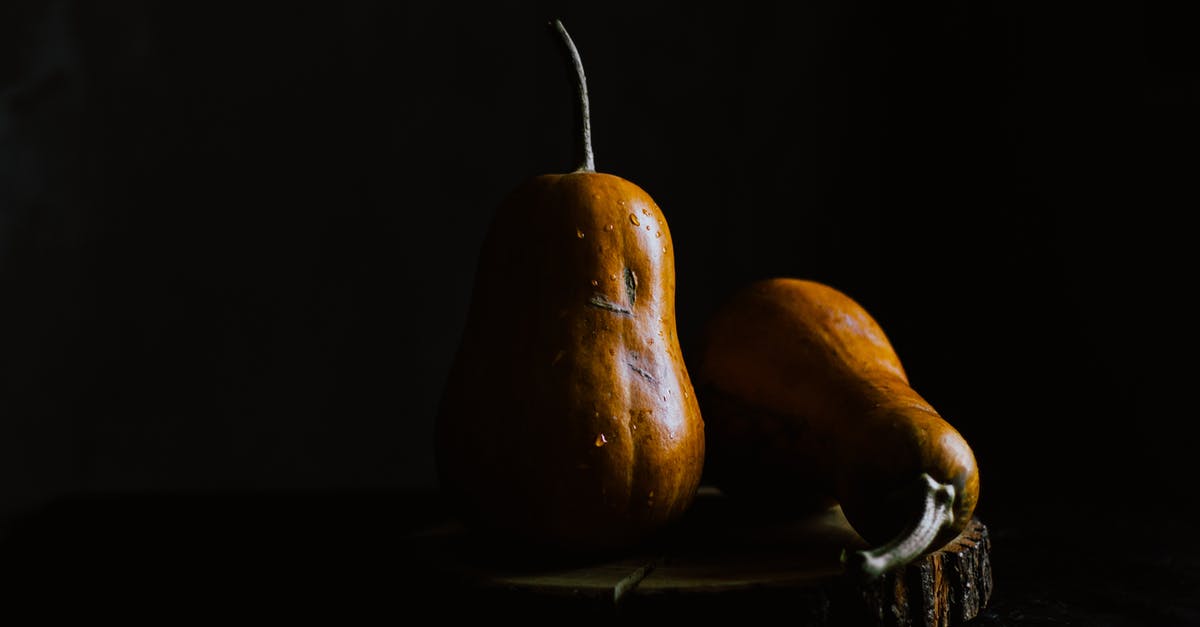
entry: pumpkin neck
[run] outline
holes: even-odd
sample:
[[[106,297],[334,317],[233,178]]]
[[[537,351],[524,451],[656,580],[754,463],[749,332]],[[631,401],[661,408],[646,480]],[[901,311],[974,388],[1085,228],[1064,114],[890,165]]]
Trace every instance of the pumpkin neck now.
[[[577,102],[576,117],[576,130],[577,134],[576,153],[576,158],[578,165],[575,172],[595,172],[595,166],[591,138],[589,102],[587,91],[585,74],[581,58],[573,41],[560,20],[554,20],[552,25],[559,35],[570,65],[569,70],[576,89]]]

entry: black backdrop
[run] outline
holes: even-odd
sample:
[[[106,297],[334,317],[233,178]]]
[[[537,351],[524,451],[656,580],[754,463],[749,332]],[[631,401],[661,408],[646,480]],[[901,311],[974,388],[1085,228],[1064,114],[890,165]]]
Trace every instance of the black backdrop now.
[[[435,404],[464,320],[476,255],[491,212],[504,194],[527,175],[571,169],[571,93],[546,20],[560,16],[577,41],[588,73],[597,166],[641,184],[662,206],[675,239],[680,333],[686,349],[716,301],[748,280],[771,275],[801,276],[829,282],[864,303],[889,333],[917,389],[963,432],[976,450],[983,474],[982,512],[1016,500],[1076,505],[1151,501],[1188,485],[1196,310],[1190,303],[1198,93],[1196,47],[1186,16],[1109,3],[800,3],[486,3],[467,9],[447,3],[49,3],[10,1],[0,4],[0,503],[6,516],[62,494],[233,490],[434,489],[431,437]]]

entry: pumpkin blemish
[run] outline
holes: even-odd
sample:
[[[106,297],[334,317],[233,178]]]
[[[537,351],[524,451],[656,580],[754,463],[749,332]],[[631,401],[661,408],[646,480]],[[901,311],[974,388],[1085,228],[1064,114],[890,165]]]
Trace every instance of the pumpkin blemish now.
[[[620,314],[625,315],[632,315],[632,311],[614,303],[600,294],[594,294],[588,303],[590,306]]]

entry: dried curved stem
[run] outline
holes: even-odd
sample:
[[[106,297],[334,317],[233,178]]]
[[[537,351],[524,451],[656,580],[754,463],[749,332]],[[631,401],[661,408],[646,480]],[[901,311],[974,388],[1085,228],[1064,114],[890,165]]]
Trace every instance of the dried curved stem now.
[[[576,171],[587,172],[595,172],[595,166],[591,138],[589,100],[587,92],[586,79],[580,55],[572,39],[561,22],[556,19],[551,23],[559,35],[573,69],[580,117],[578,121],[580,126],[578,130],[581,134],[581,141],[579,150],[582,154],[578,156],[580,163]]]
[[[914,524],[881,546],[852,553],[846,557],[847,566],[870,578],[875,578],[897,566],[908,563],[928,550],[935,539],[944,527],[952,523],[954,519],[953,506],[955,498],[955,489],[953,485],[939,483],[924,472],[919,479],[924,496],[921,514]]]

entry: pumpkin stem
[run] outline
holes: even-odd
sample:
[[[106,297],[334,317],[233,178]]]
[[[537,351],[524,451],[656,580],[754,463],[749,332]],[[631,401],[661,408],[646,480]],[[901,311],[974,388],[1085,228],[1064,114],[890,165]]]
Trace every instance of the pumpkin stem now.
[[[844,558],[848,566],[873,579],[895,567],[909,562],[923,554],[945,526],[954,522],[953,505],[955,498],[955,489],[953,485],[939,483],[924,472],[918,480],[925,495],[920,517],[915,523],[888,542],[878,547],[855,552]]]
[[[577,145],[577,151],[582,152],[577,157],[579,165],[576,171],[585,172],[595,172],[594,158],[591,140],[589,102],[583,65],[577,48],[560,20],[555,19],[552,24],[558,33],[568,55],[572,67],[579,107],[577,123],[581,141]]]

